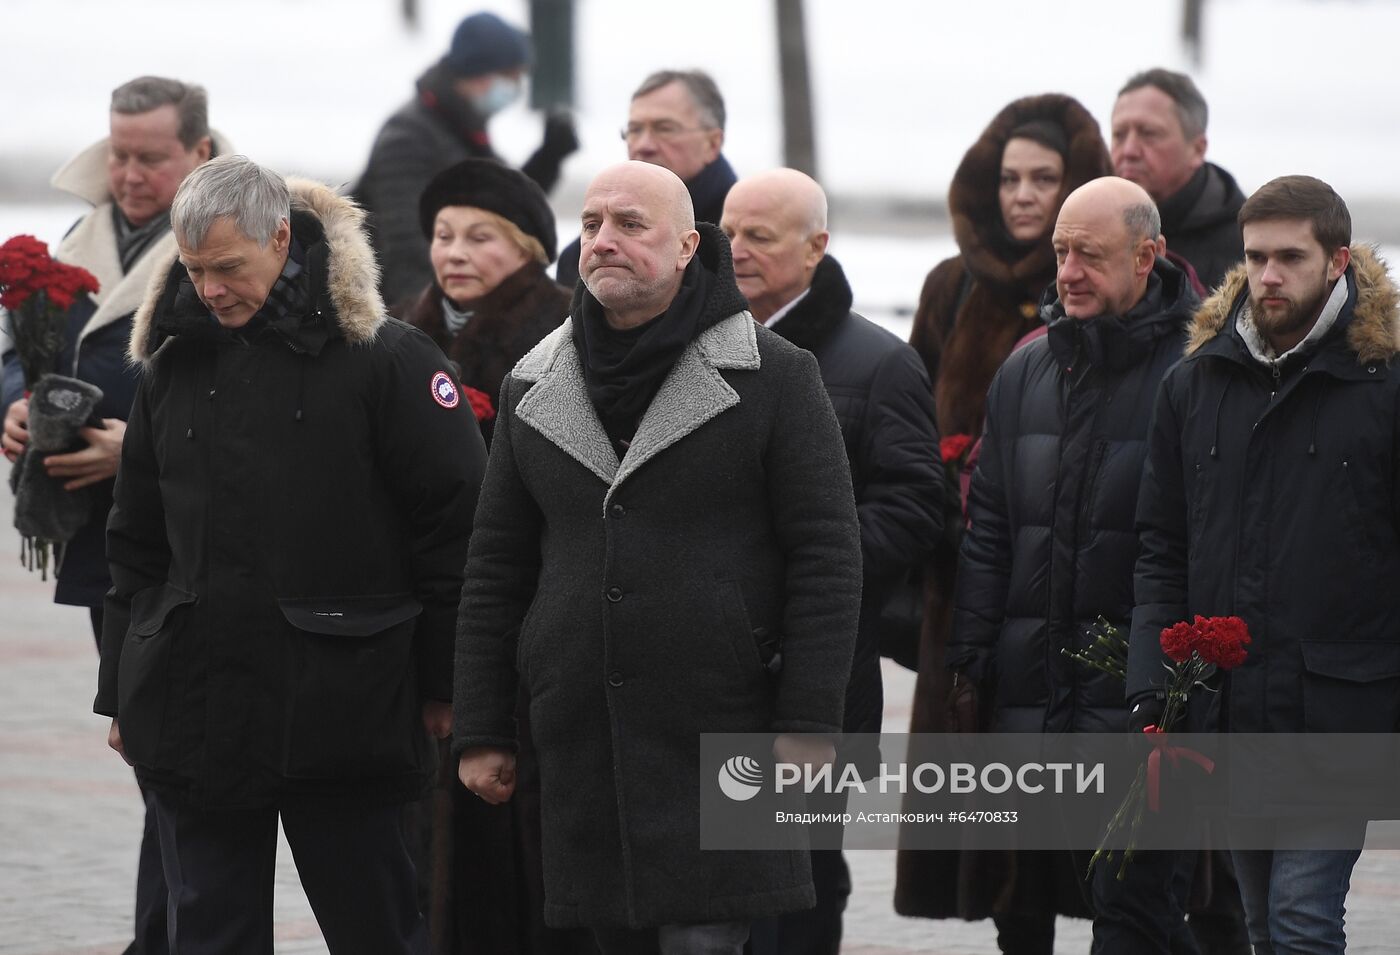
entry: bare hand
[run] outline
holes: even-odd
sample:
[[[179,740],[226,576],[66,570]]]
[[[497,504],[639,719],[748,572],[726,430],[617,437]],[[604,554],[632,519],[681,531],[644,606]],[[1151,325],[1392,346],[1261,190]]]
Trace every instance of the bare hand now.
[[[452,719],[452,703],[433,700],[423,703],[422,712],[423,723],[427,731],[434,739],[446,739],[451,735]]]
[[[50,455],[44,458],[44,464],[48,474],[55,478],[71,478],[64,483],[64,490],[72,491],[114,477],[120,463],[121,451],[126,425],[121,419],[103,419],[104,428],[82,428],[79,433],[89,446],[83,450],[66,454]]]
[[[108,745],[112,749],[129,765],[134,765],[125,753],[122,738],[117,718],[112,718],[108,736]]]
[[[815,768],[835,763],[835,747],[833,741],[827,736],[812,734],[782,734],[777,737],[773,745],[773,753],[776,761]]]
[[[3,434],[0,439],[5,457],[13,463],[23,451],[28,441],[27,423],[29,406],[28,398],[22,397],[11,404],[6,413],[3,425]]]
[[[464,750],[459,760],[458,775],[463,785],[487,802],[494,805],[503,803],[510,799],[516,785],[516,755],[511,751],[495,747],[474,747]]]

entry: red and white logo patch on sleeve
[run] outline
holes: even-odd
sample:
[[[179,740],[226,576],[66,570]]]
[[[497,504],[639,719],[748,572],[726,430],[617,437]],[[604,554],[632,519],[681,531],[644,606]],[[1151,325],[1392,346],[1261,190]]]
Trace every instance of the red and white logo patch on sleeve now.
[[[439,371],[432,377],[430,389],[433,399],[441,406],[449,409],[454,408],[460,403],[460,392],[450,375],[445,372]]]

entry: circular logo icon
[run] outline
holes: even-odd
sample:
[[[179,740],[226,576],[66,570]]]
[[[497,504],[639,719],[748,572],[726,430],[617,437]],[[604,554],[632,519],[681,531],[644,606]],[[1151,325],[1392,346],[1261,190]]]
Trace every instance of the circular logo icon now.
[[[450,409],[456,407],[460,400],[460,395],[457,387],[448,374],[440,371],[433,376],[431,383],[431,392],[435,401],[443,407]]]
[[[730,799],[736,801],[747,801],[759,793],[763,779],[762,769],[757,761],[747,756],[735,756],[727,760],[721,767],[718,774],[718,780],[721,791]]]

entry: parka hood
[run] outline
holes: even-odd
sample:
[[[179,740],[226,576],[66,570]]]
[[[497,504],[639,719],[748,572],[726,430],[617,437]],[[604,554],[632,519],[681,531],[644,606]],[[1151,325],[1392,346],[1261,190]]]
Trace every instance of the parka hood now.
[[[326,303],[334,313],[335,330],[351,344],[363,344],[373,339],[387,316],[377,288],[379,269],[364,228],[365,213],[353,200],[336,194],[329,186],[306,179],[288,178],[293,233],[308,249],[316,304]],[[178,260],[178,251],[171,251],[157,267],[144,301],[135,315],[128,355],[133,362],[147,367],[158,348],[174,331],[164,325],[172,316],[179,286],[189,279],[184,267]]]
[[[980,280],[1017,287],[1043,284],[1045,274],[1053,272],[1055,259],[1049,233],[1032,245],[1015,244],[1005,230],[998,196],[1002,154],[1012,131],[1028,122],[1044,119],[1063,128],[1069,149],[1060,200],[1085,182],[1112,173],[1111,161],[1096,120],[1076,99],[1062,94],[1045,94],[1018,99],[999,112],[962,159],[949,188],[948,203],[955,238],[969,271]]]
[[[1347,270],[1348,281],[1355,289],[1355,304],[1345,333],[1347,346],[1357,357],[1358,363],[1388,362],[1400,352],[1400,296],[1384,262],[1373,247],[1356,244],[1351,247],[1351,262]],[[1230,327],[1239,309],[1248,299],[1247,269],[1241,264],[1228,274],[1219,288],[1196,312],[1191,325],[1186,352],[1189,357]]]

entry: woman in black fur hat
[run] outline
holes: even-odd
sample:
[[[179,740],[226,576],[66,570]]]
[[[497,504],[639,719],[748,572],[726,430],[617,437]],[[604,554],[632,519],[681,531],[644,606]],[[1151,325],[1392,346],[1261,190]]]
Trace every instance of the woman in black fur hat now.
[[[415,298],[396,306],[391,313],[426,332],[459,369],[462,385],[481,392],[494,408],[503,379],[519,359],[567,317],[571,292],[550,279],[545,270],[557,253],[554,216],[541,189],[524,174],[492,160],[471,158],[440,172],[423,191],[419,206],[421,227],[429,240],[434,281]],[[493,414],[473,395],[485,438],[490,442]]]

